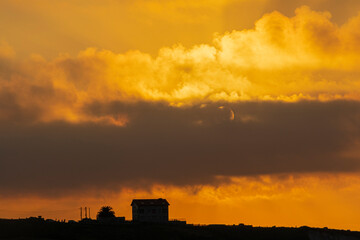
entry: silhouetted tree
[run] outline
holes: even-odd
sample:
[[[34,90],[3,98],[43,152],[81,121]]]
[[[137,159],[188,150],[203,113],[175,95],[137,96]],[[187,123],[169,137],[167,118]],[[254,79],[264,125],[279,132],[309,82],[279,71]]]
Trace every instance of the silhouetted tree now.
[[[114,212],[112,207],[108,206],[103,206],[97,214],[97,218],[99,219],[100,218],[114,218],[115,216],[115,212]]]

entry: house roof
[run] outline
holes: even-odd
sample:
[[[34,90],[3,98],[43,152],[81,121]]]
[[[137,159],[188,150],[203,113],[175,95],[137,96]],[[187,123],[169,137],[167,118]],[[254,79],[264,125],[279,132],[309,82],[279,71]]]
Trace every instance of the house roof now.
[[[158,198],[160,199],[133,199],[131,206],[135,205],[140,206],[166,206],[170,205],[166,199]]]

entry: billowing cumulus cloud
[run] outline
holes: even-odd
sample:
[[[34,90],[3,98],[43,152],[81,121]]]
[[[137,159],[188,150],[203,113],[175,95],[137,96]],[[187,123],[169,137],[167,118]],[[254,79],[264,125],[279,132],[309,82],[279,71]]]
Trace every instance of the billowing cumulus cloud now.
[[[162,101],[169,105],[188,106],[201,103],[223,101],[229,102],[248,101],[279,101],[292,102],[302,100],[315,100],[326,101],[340,99],[359,100],[359,73],[358,64],[360,53],[358,45],[360,18],[356,16],[343,25],[339,26],[331,22],[330,12],[315,12],[307,7],[302,7],[296,10],[296,17],[289,18],[277,12],[270,13],[261,18],[252,30],[235,31],[216,36],[213,45],[198,45],[188,49],[180,45],[161,49],[156,57],[135,50],[124,54],[117,54],[103,50],[89,49],[80,53],[76,58],[65,55],[49,61],[35,55],[31,59],[24,61],[13,59],[0,61],[2,72],[0,82],[1,98],[9,99],[1,109],[0,119],[11,119],[24,114],[30,114],[30,121],[39,122],[64,121],[76,123],[89,121],[124,126],[128,121],[126,114],[117,116],[100,116],[96,118],[83,112],[85,106],[92,102],[102,102],[106,103],[114,101],[129,102],[149,101],[154,102]],[[13,55],[11,51],[3,47],[5,54]]]

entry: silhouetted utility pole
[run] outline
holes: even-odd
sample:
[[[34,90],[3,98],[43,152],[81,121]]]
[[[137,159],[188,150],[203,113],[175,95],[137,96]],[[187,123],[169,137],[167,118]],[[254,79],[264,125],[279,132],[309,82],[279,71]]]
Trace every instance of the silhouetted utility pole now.
[[[90,207],[84,207],[84,219],[88,219],[88,218],[90,219],[91,218],[90,213]],[[83,207],[80,207],[80,218],[82,221],[83,217]]]

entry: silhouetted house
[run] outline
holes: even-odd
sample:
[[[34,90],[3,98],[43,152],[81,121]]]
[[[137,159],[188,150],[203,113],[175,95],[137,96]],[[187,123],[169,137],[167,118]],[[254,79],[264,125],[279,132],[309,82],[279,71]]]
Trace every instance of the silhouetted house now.
[[[134,199],[131,204],[132,208],[132,215],[133,221],[142,222],[168,222],[169,218],[168,209],[169,204],[166,199],[158,198],[160,199]]]

